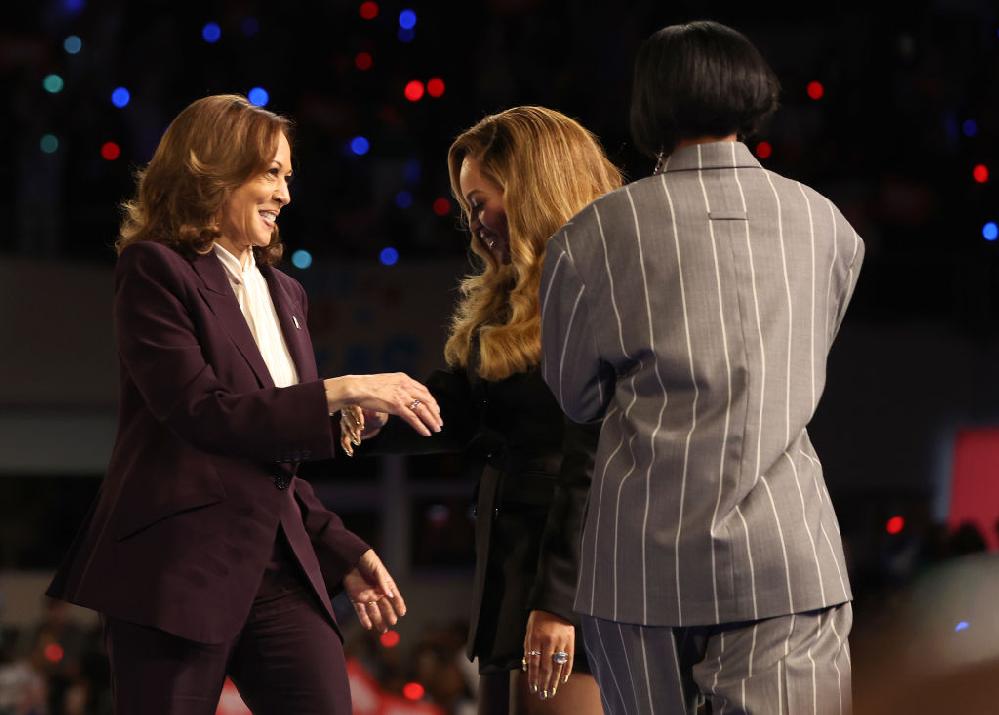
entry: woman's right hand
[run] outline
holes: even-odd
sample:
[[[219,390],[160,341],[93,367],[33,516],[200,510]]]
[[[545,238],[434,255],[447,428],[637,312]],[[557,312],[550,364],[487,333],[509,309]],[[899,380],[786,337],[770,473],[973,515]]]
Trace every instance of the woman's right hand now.
[[[353,447],[361,444],[362,440],[371,438],[377,435],[388,420],[389,413],[366,410],[357,405],[347,405],[341,409],[340,423],[341,427],[341,445],[348,456],[353,456]]]
[[[385,373],[369,375],[351,375],[323,380],[330,415],[352,404],[357,405],[366,410],[395,414],[404,420],[421,435],[428,436],[440,431],[443,426],[438,403],[426,387],[403,373]]]

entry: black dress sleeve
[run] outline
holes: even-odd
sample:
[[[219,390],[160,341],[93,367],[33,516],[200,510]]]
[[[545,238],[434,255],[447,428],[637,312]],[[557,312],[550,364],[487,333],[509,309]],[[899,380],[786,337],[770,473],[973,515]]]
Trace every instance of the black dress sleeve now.
[[[354,453],[360,456],[399,454],[421,454],[454,453],[463,451],[473,436],[479,421],[466,371],[458,369],[436,371],[426,380],[425,384],[440,406],[444,427],[440,432],[428,437],[423,437],[402,420],[392,416],[376,437],[364,440]]]
[[[575,594],[585,512],[601,425],[601,421],[581,424],[565,419],[563,442],[563,457],[557,486],[542,536],[535,582],[528,600],[529,610],[543,610],[575,622],[572,606]]]

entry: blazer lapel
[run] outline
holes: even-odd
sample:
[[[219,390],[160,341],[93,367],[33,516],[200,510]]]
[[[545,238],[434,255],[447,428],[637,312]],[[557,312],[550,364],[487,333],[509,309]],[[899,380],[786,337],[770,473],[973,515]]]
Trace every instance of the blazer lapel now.
[[[259,269],[267,282],[285,342],[296,368],[301,383],[317,379],[316,361],[300,306],[293,300],[271,267],[259,264]]]
[[[272,378],[255,342],[221,263],[213,252],[195,258],[192,263],[204,284],[201,293],[240,353],[250,366],[262,387],[275,387]]]

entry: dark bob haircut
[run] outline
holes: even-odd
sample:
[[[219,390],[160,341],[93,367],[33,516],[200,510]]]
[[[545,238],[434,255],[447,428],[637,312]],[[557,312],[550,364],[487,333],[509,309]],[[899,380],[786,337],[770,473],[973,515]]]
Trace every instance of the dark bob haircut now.
[[[649,37],[641,46],[636,60],[631,108],[631,132],[638,149],[647,156],[655,157],[660,153],[670,155],[680,140],[705,136],[726,136],[735,132],[741,139],[756,132],[764,120],[777,109],[780,85],[773,71],[753,44],[742,34],[724,25],[710,21],[699,21],[686,24],[667,26]]]

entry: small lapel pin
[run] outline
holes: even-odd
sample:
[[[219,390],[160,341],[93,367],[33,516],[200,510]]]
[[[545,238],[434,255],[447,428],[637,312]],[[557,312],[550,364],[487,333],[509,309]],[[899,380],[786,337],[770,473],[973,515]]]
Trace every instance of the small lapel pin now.
[[[296,316],[292,316],[294,324],[297,329],[301,329],[301,327]]]

